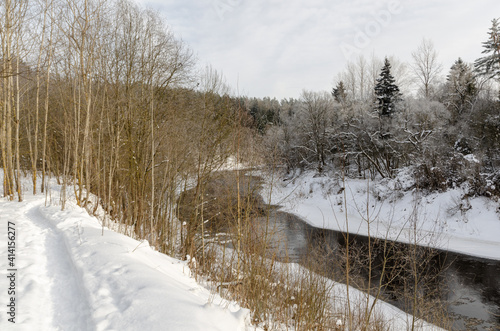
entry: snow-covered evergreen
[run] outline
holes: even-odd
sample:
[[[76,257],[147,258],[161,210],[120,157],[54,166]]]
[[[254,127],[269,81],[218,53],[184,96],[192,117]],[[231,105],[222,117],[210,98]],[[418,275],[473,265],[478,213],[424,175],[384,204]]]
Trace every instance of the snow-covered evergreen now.
[[[395,79],[391,73],[391,66],[388,59],[386,57],[379,77],[376,81],[375,89],[376,105],[376,109],[380,116],[390,116],[394,113],[397,101],[400,101],[402,96],[400,92],[399,88],[395,83]]]

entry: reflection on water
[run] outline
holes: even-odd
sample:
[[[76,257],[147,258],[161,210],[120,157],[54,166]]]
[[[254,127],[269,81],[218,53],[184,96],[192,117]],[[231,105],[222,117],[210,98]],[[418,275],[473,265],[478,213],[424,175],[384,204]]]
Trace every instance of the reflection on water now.
[[[435,287],[442,289],[437,292],[447,302],[448,312],[454,319],[453,330],[500,330],[500,261],[487,260],[453,253],[441,252],[436,252],[433,256],[420,265],[419,269],[428,269],[427,274],[435,274],[433,267],[440,269],[439,276],[431,281],[431,286],[435,292]],[[322,256],[327,256],[328,263],[324,266],[325,274],[340,281],[342,277],[339,267],[343,254],[342,252],[346,244],[345,235],[335,231],[319,229],[310,226],[294,215],[278,211],[272,211],[269,218],[261,218],[259,224],[267,229],[267,233],[272,237],[272,247],[279,258],[283,261],[302,263],[311,256],[312,252],[321,252]],[[354,251],[362,255],[367,246],[367,238],[362,236],[356,236],[354,240],[349,241]],[[391,296],[391,288],[387,287],[384,299],[401,308],[405,308],[405,301]],[[411,246],[398,243],[394,252],[409,249]],[[368,274],[362,270],[358,273],[368,279]],[[376,270],[372,275],[372,281],[378,279]],[[399,269],[397,275],[404,275]]]
[[[496,261],[482,259],[454,254],[449,253],[450,257],[454,259],[454,263],[449,268],[446,273],[448,283],[451,290],[448,296],[451,313],[460,317],[457,321],[456,327],[465,330],[500,330],[500,263]]]

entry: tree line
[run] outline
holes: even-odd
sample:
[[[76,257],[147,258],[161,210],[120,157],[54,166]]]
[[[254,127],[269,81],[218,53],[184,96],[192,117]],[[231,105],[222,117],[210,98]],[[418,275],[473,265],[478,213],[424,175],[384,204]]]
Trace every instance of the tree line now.
[[[330,92],[303,91],[300,98],[272,102],[262,99],[260,110],[247,106],[260,127],[265,127],[264,140],[287,172],[292,174],[299,170],[314,169],[318,174],[341,170],[351,176],[364,177],[394,177],[401,168],[410,166],[420,186],[432,190],[443,190],[466,181],[470,183],[471,194],[498,195],[500,142],[500,104],[498,87],[500,56],[498,20],[494,19],[487,40],[483,43],[485,55],[470,64],[458,58],[450,68],[444,80],[440,80],[443,65],[438,62],[438,54],[430,40],[425,39],[412,54],[413,62],[407,65],[394,58],[386,58],[382,61],[376,58],[368,59],[362,56],[347,65],[346,69],[337,76],[335,85]],[[249,99],[248,105],[257,105],[257,101]]]
[[[62,186],[60,201],[63,208],[69,196],[74,196],[78,204],[95,213],[102,207],[105,212],[104,226],[111,218],[140,238],[146,238],[161,251],[173,253],[180,226],[176,220],[176,200],[183,185],[201,186],[205,178],[221,165],[236,147],[235,132],[245,135],[241,124],[247,120],[236,98],[231,97],[222,75],[211,67],[199,69],[192,51],[176,37],[158,14],[140,7],[128,0],[6,0],[0,5],[1,79],[1,108],[0,145],[4,172],[3,193],[7,198],[23,200],[20,177],[24,174],[32,177],[34,194],[47,193],[49,176],[56,178]]]

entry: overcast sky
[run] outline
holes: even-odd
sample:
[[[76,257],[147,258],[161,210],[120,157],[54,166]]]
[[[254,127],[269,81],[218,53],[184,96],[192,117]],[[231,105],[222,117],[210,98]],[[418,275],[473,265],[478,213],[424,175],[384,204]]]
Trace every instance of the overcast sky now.
[[[432,39],[444,68],[443,76],[458,57],[469,63],[481,56],[482,44],[488,37],[487,33],[493,18],[500,18],[500,0],[382,0],[378,1],[360,0],[135,0],[140,4],[158,11],[177,36],[187,43],[197,56],[199,65],[209,64],[222,72],[236,94],[254,97],[298,98],[302,90],[331,90],[337,74],[345,68],[348,60],[353,60],[361,54],[369,58],[374,54],[379,57],[394,56],[403,61],[411,61],[411,52],[417,48],[423,38]]]

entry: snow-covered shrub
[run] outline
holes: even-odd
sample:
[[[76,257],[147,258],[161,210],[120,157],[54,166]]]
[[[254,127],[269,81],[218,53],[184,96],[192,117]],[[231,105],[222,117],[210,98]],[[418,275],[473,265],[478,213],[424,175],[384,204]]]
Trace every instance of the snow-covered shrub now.
[[[493,196],[500,197],[500,173],[496,172],[497,173],[489,174],[485,175],[485,186],[486,196]]]
[[[478,196],[483,196],[496,199],[500,198],[500,172],[486,172],[481,161],[482,158],[472,154],[463,155],[462,153],[455,153],[451,156],[439,158],[435,166],[430,166],[428,162],[422,163],[414,168],[413,174],[417,188],[430,192],[436,191],[441,192],[451,188],[461,188],[464,194],[462,199]]]
[[[423,163],[416,167],[414,173],[416,185],[420,189],[431,191],[439,191],[441,192],[446,190],[448,186],[446,177],[441,168],[437,167],[432,167],[425,163]]]

